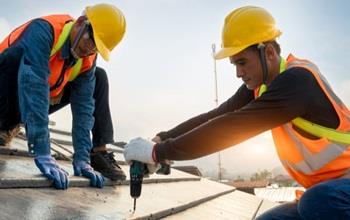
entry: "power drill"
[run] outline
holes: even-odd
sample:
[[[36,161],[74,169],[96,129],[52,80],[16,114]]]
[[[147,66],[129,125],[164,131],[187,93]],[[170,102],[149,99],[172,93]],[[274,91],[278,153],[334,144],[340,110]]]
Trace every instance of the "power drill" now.
[[[144,176],[148,177],[149,171],[147,167],[147,166],[148,165],[138,161],[133,161],[130,167],[130,194],[134,201],[133,211],[135,212],[136,208],[136,199],[140,197],[142,188],[142,184]],[[157,174],[163,174],[167,175],[170,174],[170,166],[169,164],[161,163],[161,168],[156,171]]]

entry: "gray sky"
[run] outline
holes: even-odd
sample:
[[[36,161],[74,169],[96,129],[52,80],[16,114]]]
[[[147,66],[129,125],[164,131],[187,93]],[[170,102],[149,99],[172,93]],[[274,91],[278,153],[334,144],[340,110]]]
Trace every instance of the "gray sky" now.
[[[226,15],[235,8],[246,5],[256,5],[266,8],[275,18],[278,26],[283,33],[279,40],[282,48],[282,55],[286,56],[291,53],[298,57],[308,59],[316,63],[338,94],[346,103],[350,105],[350,78],[348,72],[350,52],[350,31],[349,16],[350,2],[345,0],[321,1],[300,0],[292,1],[271,0],[267,1],[191,0],[118,0],[104,2],[114,4],[124,12],[127,22],[126,36],[113,52],[109,64],[99,58],[98,65],[106,69],[110,82],[110,101],[115,130],[115,139],[126,141],[138,136],[151,138],[159,131],[166,130],[191,117],[214,108],[214,86],[213,63],[211,56],[211,44],[215,43],[219,48],[223,23]],[[85,6],[92,5],[102,1],[36,1],[13,0],[7,1],[0,14],[0,38],[6,36],[10,30],[32,18],[53,13],[68,13],[75,17],[80,15]],[[223,165],[229,170],[234,168],[235,172],[273,167],[279,164],[274,149],[272,139],[268,132],[222,153]],[[242,82],[235,78],[235,70],[228,60],[217,61],[219,101],[221,103],[231,96]],[[69,130],[71,121],[69,108],[50,117],[57,122],[57,127]],[[213,155],[195,162],[208,168],[216,168],[217,155]]]

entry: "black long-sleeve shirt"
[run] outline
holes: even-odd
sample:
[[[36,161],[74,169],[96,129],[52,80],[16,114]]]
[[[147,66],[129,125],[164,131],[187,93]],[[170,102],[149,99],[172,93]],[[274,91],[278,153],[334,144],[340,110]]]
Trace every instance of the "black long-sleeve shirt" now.
[[[157,145],[155,153],[158,161],[166,159],[173,160],[186,160],[198,158],[227,148],[237,144],[266,131],[288,122],[297,117],[301,117],[317,124],[332,128],[337,128],[339,124],[339,119],[333,107],[313,76],[308,70],[298,67],[288,69],[276,77],[270,85],[265,93],[258,98],[254,100],[254,91],[248,89],[243,84],[232,97],[218,107],[208,112],[192,118],[184,122],[172,129],[166,132],[161,132],[157,135],[164,141]],[[309,138],[316,138],[309,135],[295,128],[300,134]]]

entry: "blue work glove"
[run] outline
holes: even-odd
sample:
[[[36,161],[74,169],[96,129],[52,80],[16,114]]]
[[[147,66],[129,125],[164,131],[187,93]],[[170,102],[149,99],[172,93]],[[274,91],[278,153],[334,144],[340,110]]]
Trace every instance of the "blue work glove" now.
[[[34,160],[36,165],[44,176],[48,178],[49,180],[53,180],[55,188],[60,189],[67,189],[68,187],[68,172],[60,168],[57,164],[55,159],[49,155],[39,155],[41,156],[36,156]]]
[[[103,188],[104,184],[104,177],[98,172],[93,170],[93,169],[90,165],[90,164],[84,161],[73,161],[74,175],[77,176],[81,176],[81,175],[90,179],[90,185],[94,187]]]

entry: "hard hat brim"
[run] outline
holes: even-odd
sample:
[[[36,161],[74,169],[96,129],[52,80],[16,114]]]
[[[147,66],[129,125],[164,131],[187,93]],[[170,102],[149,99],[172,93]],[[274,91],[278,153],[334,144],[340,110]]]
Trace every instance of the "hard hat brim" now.
[[[88,6],[85,8],[85,12],[88,20],[90,22],[93,29],[93,34],[94,40],[97,50],[102,57],[105,61],[109,61],[109,57],[110,51],[103,42],[100,37],[98,32],[95,27],[96,27],[96,15],[95,15],[91,12],[91,8],[93,7]]]
[[[99,37],[94,34],[94,39],[97,49],[99,53],[105,61],[109,61],[110,53],[109,49],[107,48]]]
[[[242,46],[244,47],[237,47],[223,48],[214,55],[214,59],[218,60],[221,59],[229,57],[234,55],[240,52],[246,48],[246,46]]]

